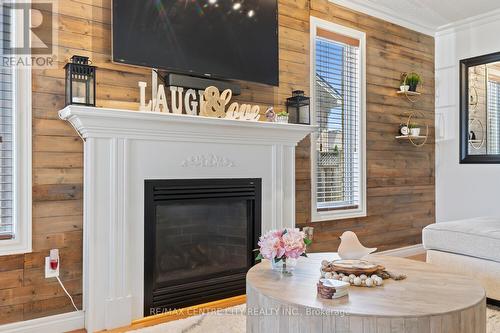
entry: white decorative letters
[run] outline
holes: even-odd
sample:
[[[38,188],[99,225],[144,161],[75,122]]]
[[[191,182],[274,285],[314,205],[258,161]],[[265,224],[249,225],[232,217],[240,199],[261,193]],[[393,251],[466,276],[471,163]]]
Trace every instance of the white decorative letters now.
[[[152,103],[150,99],[147,106],[145,103],[145,95],[147,84],[146,82],[140,81],[138,83],[140,90],[140,104],[139,111],[151,111],[151,105]]]
[[[196,91],[192,89],[188,89],[185,94],[184,100],[184,104],[186,112],[186,114],[191,115],[197,115],[197,110],[198,102],[194,99],[196,99]]]
[[[257,104],[252,106],[248,104],[237,105],[239,103],[233,102],[229,107],[226,114],[226,119],[236,119],[243,120],[258,121],[260,117],[260,108]]]
[[[171,102],[172,112],[175,114],[182,114],[182,95],[183,89],[184,88],[171,86],[170,88],[171,96]],[[179,93],[178,98],[178,99],[177,98],[177,92]],[[178,105],[177,104],[177,100],[178,100]]]
[[[204,94],[204,90],[198,90],[199,97],[200,101],[200,106],[199,115],[203,115],[205,112],[205,103]]]
[[[225,119],[226,118],[229,119],[237,119],[239,112],[239,106],[237,102],[232,102],[234,103],[231,103],[227,110]]]
[[[156,103],[154,107],[154,111],[157,112],[170,112],[167,103],[164,87],[163,85],[159,85],[158,88],[156,100]]]
[[[260,109],[258,105],[242,104],[241,105],[236,102],[230,103],[232,96],[232,91],[227,89],[220,93],[217,87],[212,86],[208,87],[204,90],[198,90],[198,95],[195,89],[187,89],[183,97],[184,88],[180,87],[170,86],[170,102],[172,113],[177,114],[183,114],[183,106],[187,115],[196,115],[198,106],[200,116],[253,121],[258,121],[260,117]],[[138,82],[140,97],[139,111],[148,111],[170,113],[164,85],[158,85],[157,89],[153,89],[154,98],[146,103],[146,94],[147,82]],[[226,111],[227,104],[229,106]]]

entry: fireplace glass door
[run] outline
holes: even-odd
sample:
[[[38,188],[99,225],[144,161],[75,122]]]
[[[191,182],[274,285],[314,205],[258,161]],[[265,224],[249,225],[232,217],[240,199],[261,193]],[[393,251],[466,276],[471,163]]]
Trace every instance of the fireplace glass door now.
[[[260,233],[260,202],[261,192],[259,179],[201,179],[196,180],[146,180],[145,186],[145,315],[157,313],[159,309],[163,311],[202,303],[245,293],[245,275],[254,262],[252,251],[256,246],[257,237]]]

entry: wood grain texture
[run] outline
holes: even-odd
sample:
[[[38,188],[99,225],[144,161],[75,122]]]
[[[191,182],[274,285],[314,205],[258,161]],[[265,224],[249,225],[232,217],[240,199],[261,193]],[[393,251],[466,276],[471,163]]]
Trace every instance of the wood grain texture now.
[[[365,31],[367,35],[367,45],[368,153],[368,218],[340,221],[315,223],[315,242],[311,249],[316,251],[337,249],[337,236],[347,229],[355,230],[365,244],[385,249],[419,243],[421,228],[434,221],[434,141],[433,137],[434,73],[434,38],[336,6],[325,0],[279,0],[279,88],[241,81],[242,94],[234,98],[238,103],[258,104],[262,112],[270,105],[274,105],[277,111],[283,110],[285,100],[294,89],[304,90],[309,96],[309,16],[313,15],[340,24]],[[60,287],[43,278],[43,260],[51,247],[59,247],[63,266],[62,280],[81,308],[83,143],[72,128],[58,118],[57,111],[64,106],[64,62],[74,54],[89,56],[97,67],[97,106],[131,109],[137,109],[139,104],[138,81],[146,81],[150,87],[150,71],[141,68],[111,63],[111,0],[59,0],[54,31],[58,36],[59,65],[57,69],[33,69],[33,238],[34,252],[29,254],[0,257],[0,272],[7,272],[0,277],[1,292],[0,305],[0,324],[71,311],[70,301],[61,294]],[[424,77],[424,96],[414,109],[422,111],[431,127],[431,137],[428,144],[419,150],[393,139],[399,124],[401,112],[409,108],[408,101],[395,95],[401,71],[417,70]],[[310,140],[305,138],[296,151],[297,224],[310,226]]]
[[[292,276],[283,276],[270,270],[270,263],[266,261],[253,267],[247,275],[247,333],[268,332],[358,332],[377,333],[381,332],[416,333],[485,333],[486,314],[486,297],[484,289],[476,282],[466,277],[448,273],[435,266],[417,261],[400,258],[374,255],[368,256],[367,260],[386,266],[389,271],[403,272],[408,278],[400,281],[386,280],[382,287],[371,288],[349,287],[349,296],[333,300],[325,300],[316,296],[316,283],[319,278],[319,269],[322,259],[332,260],[339,257],[333,253],[316,253],[307,258],[301,258]]]
[[[365,32],[367,40],[367,106],[367,217],[318,222],[311,222],[311,182],[310,141],[304,140],[297,149],[296,174],[297,178],[296,187],[296,221],[299,226],[315,226],[313,245],[309,249],[314,252],[325,251],[336,251],[339,244],[339,236],[347,229],[357,233],[364,245],[384,250],[421,243],[421,231],[424,226],[435,222],[434,135],[434,39],[430,37],[363,14],[358,13],[322,0],[303,1],[285,4],[295,9],[293,13],[282,13],[287,16],[293,16],[293,26],[287,27],[287,35],[303,41],[304,48],[301,52],[308,53],[308,21],[310,15]],[[420,148],[413,147],[407,142],[399,142],[395,139],[403,114],[413,108],[424,114],[423,123],[429,125],[430,134],[428,143]],[[396,94],[400,72],[416,71],[424,77],[423,96],[412,106],[407,99]],[[308,76],[308,64],[304,64],[299,71]]]

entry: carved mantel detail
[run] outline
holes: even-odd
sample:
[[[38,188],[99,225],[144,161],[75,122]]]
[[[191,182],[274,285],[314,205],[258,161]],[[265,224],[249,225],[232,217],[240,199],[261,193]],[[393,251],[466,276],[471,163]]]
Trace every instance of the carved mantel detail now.
[[[192,167],[213,168],[229,168],[235,166],[234,162],[225,157],[218,156],[214,154],[210,154],[208,155],[196,155],[185,159],[181,164],[182,167]]]

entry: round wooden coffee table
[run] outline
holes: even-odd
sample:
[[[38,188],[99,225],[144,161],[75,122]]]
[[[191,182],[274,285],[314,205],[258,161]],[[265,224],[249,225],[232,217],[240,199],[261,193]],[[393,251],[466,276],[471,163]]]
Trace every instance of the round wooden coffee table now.
[[[310,258],[300,258],[293,276],[283,276],[271,270],[269,262],[265,261],[253,267],[247,274],[247,333],[306,332],[336,332],[369,333],[394,332],[411,333],[486,333],[486,298],[484,290],[477,282],[468,277],[448,273],[435,266],[426,263],[401,258],[373,255],[366,257],[370,261],[384,265],[387,270],[407,274],[407,279],[401,281],[385,280],[383,286],[374,288],[349,287],[349,296],[333,300],[328,300],[317,297],[316,284],[319,278],[319,271],[322,259],[333,260],[338,258],[335,253],[310,254]]]

